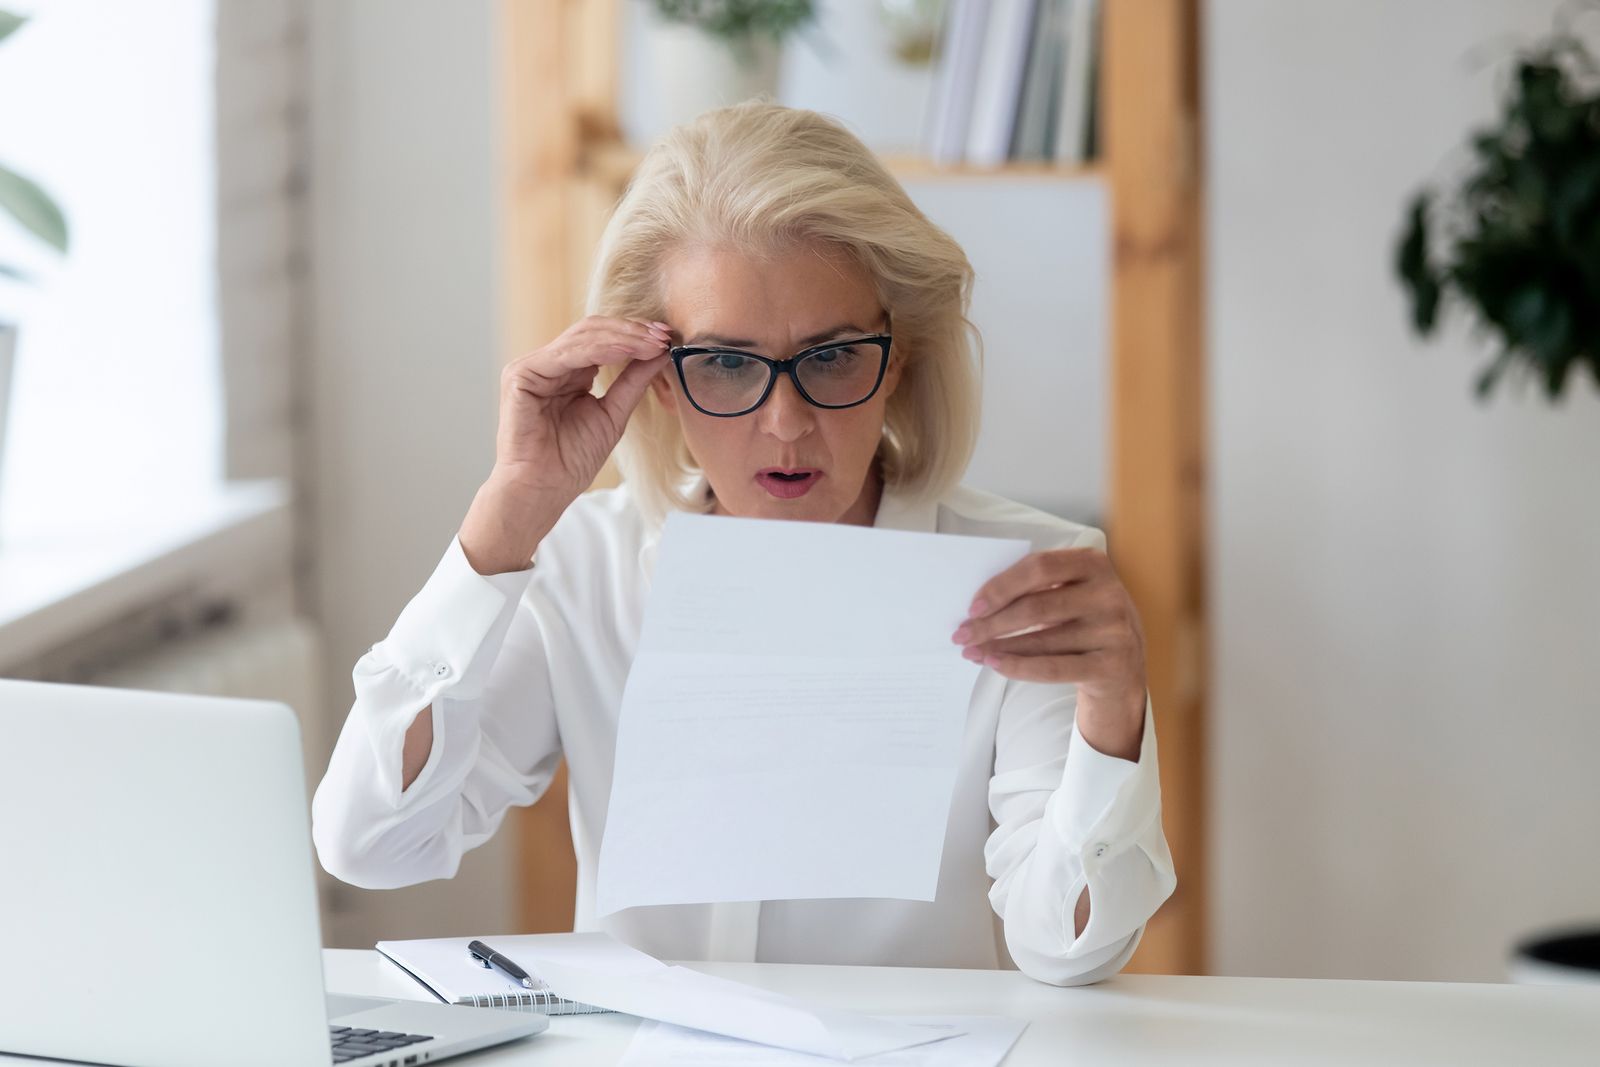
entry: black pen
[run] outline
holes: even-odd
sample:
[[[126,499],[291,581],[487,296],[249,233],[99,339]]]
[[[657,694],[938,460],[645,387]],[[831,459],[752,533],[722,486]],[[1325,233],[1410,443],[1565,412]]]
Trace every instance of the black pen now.
[[[495,951],[481,941],[473,940],[468,945],[469,953],[486,968],[497,967],[527,988],[532,989],[537,987],[528,974],[513,961]]]

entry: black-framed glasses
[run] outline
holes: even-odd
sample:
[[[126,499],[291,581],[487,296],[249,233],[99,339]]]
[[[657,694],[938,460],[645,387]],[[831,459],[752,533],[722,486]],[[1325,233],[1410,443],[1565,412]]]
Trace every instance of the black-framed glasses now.
[[[686,396],[698,411],[716,417],[738,417],[753,412],[768,399],[780,374],[787,374],[801,396],[809,403],[820,408],[835,410],[858,406],[874,396],[885,375],[891,347],[891,336],[888,332],[845,340],[833,341],[808,348],[786,360],[776,360],[738,349],[716,346],[676,346],[668,349]]]

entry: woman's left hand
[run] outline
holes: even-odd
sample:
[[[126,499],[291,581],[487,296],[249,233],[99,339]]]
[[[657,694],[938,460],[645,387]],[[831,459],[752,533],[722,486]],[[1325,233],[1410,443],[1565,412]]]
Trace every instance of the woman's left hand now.
[[[1011,679],[1051,683],[1071,682],[1077,684],[1077,722],[1080,734],[1100,752],[1137,761],[1142,738],[1147,688],[1144,637],[1135,606],[1102,550],[1085,546],[1034,552],[988,581],[977,592],[966,620],[952,638],[964,647],[964,655]]]

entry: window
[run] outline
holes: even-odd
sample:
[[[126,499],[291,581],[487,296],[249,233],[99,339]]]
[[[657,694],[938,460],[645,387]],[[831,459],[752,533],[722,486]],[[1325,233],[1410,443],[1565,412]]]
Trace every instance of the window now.
[[[223,412],[215,289],[214,16],[212,0],[166,0],[158,4],[127,5],[100,0],[54,0],[47,4],[6,3],[32,21],[0,45],[0,162],[44,185],[67,213],[73,247],[64,259],[36,243],[7,216],[0,218],[0,260],[32,275],[32,285],[0,278],[0,320],[21,324],[0,485],[0,542],[72,535],[207,492],[221,481]]]

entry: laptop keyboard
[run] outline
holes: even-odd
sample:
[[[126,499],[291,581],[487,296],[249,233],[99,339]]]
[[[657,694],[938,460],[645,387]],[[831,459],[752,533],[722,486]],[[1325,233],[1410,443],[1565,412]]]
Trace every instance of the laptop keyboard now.
[[[432,1035],[420,1035],[336,1026],[329,1026],[334,1063],[338,1064],[364,1056],[393,1052],[420,1042],[432,1040]],[[401,1056],[398,1061],[404,1064],[413,1064],[419,1061],[415,1056]]]

